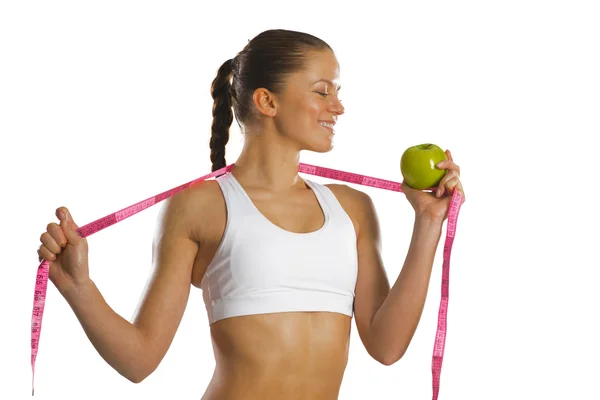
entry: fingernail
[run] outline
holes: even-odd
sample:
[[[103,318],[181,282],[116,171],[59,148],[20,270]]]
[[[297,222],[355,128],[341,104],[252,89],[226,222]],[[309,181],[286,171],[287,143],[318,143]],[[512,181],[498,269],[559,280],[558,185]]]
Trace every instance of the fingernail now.
[[[436,165],[438,168],[442,166],[444,162],[442,161],[440,162]]]

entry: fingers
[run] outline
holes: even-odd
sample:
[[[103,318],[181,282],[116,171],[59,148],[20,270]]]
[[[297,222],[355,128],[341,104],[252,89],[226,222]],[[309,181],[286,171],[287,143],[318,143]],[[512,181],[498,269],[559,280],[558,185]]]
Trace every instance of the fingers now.
[[[41,235],[40,240],[45,247],[50,251],[54,253],[58,254],[65,245],[67,241],[61,229],[58,225],[54,224],[50,224],[47,231]],[[58,228],[58,233],[57,231],[54,227]]]
[[[446,189],[451,189],[449,188],[454,187],[450,185],[455,185],[457,184],[453,181],[458,181],[459,183],[459,177],[455,171],[450,170],[446,174],[441,180],[438,185],[436,191],[436,197],[441,197],[446,191]],[[454,183],[451,184],[451,182],[454,182]]]
[[[457,186],[456,184],[455,190],[459,190],[460,194],[461,192],[462,198],[461,205],[466,201],[466,197],[463,189],[462,184],[459,179]]]
[[[460,184],[460,168],[453,160],[450,150],[446,150],[445,152],[448,159],[442,161],[435,166],[440,169],[445,169],[448,171],[438,184],[436,192],[436,197],[441,197],[448,190],[451,194],[453,188]]]
[[[65,237],[69,243],[74,244],[79,243],[77,242],[82,239],[76,231],[78,228],[77,224],[74,222],[72,217],[69,211],[66,207],[59,207],[56,211],[56,215],[60,221],[60,227]]]
[[[60,253],[63,247],[65,247],[67,243],[67,239],[63,231],[60,226],[55,223],[48,224],[46,232],[41,235],[40,240],[42,243],[38,251],[38,255],[42,258],[49,260],[56,260],[56,255]]]
[[[56,255],[45,247],[45,245],[41,245],[38,249],[37,254],[38,252],[38,259],[41,263],[43,261],[41,260],[55,261],[56,259]]]
[[[454,190],[459,190],[462,196],[462,200],[461,204],[465,202],[466,199],[464,193],[459,177],[455,176],[450,179],[446,181],[444,185],[440,185],[438,188],[439,196],[436,192],[436,197],[440,197],[445,193],[453,194]]]
[[[452,171],[456,172],[459,177],[460,175],[460,166],[456,164],[450,159],[446,160],[444,160],[438,163],[436,166],[439,169],[447,169],[448,171]]]
[[[447,193],[452,193],[454,188],[458,187],[462,192],[462,185],[459,177],[456,172],[450,170],[442,179],[438,185],[436,191],[436,197],[441,197],[444,193],[449,192]]]
[[[40,237],[41,244],[38,250],[38,254],[40,262],[44,259],[53,262],[62,251],[69,243],[76,244],[81,238],[77,232],[75,231],[78,227],[73,221],[67,208],[65,207],[61,207],[56,210],[56,215],[59,219],[61,225],[54,223],[49,223],[46,230]]]

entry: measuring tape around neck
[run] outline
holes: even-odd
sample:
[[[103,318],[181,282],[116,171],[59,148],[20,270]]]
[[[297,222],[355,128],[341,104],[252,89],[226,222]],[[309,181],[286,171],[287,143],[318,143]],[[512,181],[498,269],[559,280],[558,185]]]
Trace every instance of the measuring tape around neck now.
[[[451,251],[455,235],[458,216],[462,202],[462,198],[458,190],[454,190],[451,199],[448,214],[447,230],[443,256],[442,283],[440,306],[438,316],[438,325],[436,333],[432,360],[433,400],[437,400],[439,392],[441,370],[445,346],[449,289],[449,272]],[[108,227],[174,195],[184,189],[204,180],[230,172],[234,164],[231,164],[216,171],[140,202],[80,227],[77,231],[81,237],[86,237]],[[34,392],[35,364],[38,352],[48,283],[49,261],[45,260],[38,267],[34,295],[31,328],[32,396]],[[297,172],[310,174],[336,180],[393,191],[402,192],[401,183],[312,165],[300,163]]]

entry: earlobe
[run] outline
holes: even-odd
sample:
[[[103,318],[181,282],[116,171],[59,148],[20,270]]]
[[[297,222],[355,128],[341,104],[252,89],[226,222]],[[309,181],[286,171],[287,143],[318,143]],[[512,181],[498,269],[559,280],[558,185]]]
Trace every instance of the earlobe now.
[[[253,96],[253,100],[254,104],[257,109],[261,114],[266,116],[273,117],[276,115],[276,100],[274,94],[268,90],[263,88],[259,88],[254,91]]]

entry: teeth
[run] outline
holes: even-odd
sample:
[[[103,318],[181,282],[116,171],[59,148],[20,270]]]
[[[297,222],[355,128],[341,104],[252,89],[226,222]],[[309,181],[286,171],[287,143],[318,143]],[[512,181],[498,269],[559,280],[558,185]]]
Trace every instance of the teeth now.
[[[320,122],[320,125],[331,128],[333,128],[334,124],[324,122]]]

